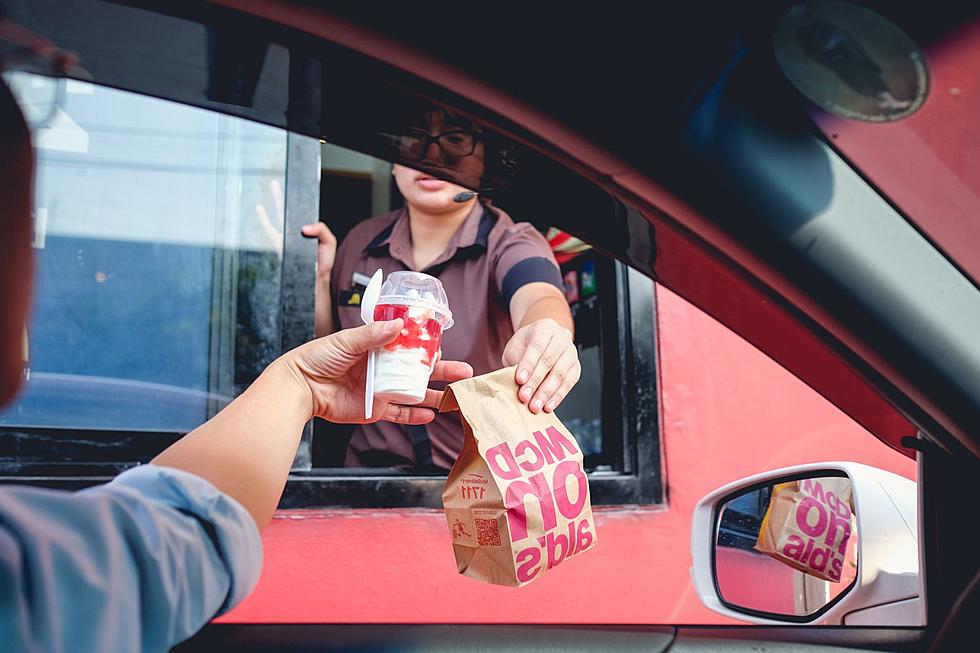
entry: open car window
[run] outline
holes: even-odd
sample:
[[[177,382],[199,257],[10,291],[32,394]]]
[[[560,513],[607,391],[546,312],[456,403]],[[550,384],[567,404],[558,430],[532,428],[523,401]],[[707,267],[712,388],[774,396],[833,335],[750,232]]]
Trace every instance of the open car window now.
[[[694,245],[685,230],[659,209],[646,208],[644,216],[598,186],[609,179],[599,176],[588,184],[573,170],[555,162],[565,156],[507,119],[404,72],[299,29],[289,29],[214,5],[182,5],[149,11],[100,0],[88,0],[78,3],[57,3],[58,11],[45,12],[44,3],[8,2],[8,13],[19,25],[43,35],[77,57],[78,64],[66,72],[70,76],[280,127],[297,136],[309,136],[386,161],[403,163],[478,190],[483,196],[544,232],[552,226],[590,243],[597,253],[611,256],[642,273],[681,290],[688,299],[707,310],[807,382],[877,436],[899,449],[901,437],[914,433],[914,427],[838,357],[825,338],[793,324],[792,311],[752,285],[737,285],[738,273]],[[405,128],[425,103],[454,108],[488,132],[488,163],[479,178],[445,167],[426,167],[414,154]],[[283,301],[292,308],[283,319],[292,320],[305,301],[292,297],[292,284]],[[688,210],[668,199],[662,210]],[[317,202],[303,209],[307,218],[315,214]],[[766,327],[777,323],[780,335],[773,338]],[[757,311],[741,310],[748,301]],[[283,336],[299,342],[289,329]],[[627,189],[631,175],[624,176]]]
[[[300,227],[320,216],[342,241],[363,220],[402,206],[391,176],[392,163],[406,165],[470,187],[521,223],[527,223],[560,266],[560,282],[574,318],[583,378],[557,412],[580,439],[596,503],[656,504],[664,500],[657,399],[654,283],[648,278],[655,255],[649,223],[606,192],[475,119],[445,135],[419,134],[414,122],[425,112],[447,107],[374,73],[371,63],[323,45],[287,48],[270,41],[242,59],[241,25],[234,20],[220,29],[154,13],[141,16],[183,36],[178,63],[149,54],[137,79],[93,48],[100,26],[132,18],[124,7],[93,1],[84,32],[22,4],[10,7],[11,19],[78,51],[77,81],[45,67],[43,57],[7,71],[30,118],[38,151],[34,241],[38,274],[34,315],[25,330],[25,392],[0,414],[0,440],[6,444],[0,466],[8,475],[77,488],[147,460],[229,403],[279,354],[313,337],[316,244],[300,237]],[[307,427],[282,506],[439,506],[440,471],[379,463],[353,467],[344,457],[353,428],[317,422]],[[433,164],[419,155],[429,137],[450,153],[467,144],[466,138],[478,138],[485,162],[476,172],[465,157]],[[152,41],[157,26],[134,23]],[[186,77],[176,77],[164,67],[183,66]]]

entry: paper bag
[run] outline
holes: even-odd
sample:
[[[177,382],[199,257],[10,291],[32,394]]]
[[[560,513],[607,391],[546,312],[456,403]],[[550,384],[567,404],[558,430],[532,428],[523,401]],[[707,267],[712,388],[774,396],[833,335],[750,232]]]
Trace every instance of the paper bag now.
[[[443,501],[459,573],[490,583],[518,587],[529,583],[557,565],[595,546],[597,541],[582,453],[577,441],[552,412],[533,414],[518,399],[514,368],[510,368],[451,384],[446,390],[440,411],[460,410],[464,434],[464,446],[447,479],[443,492]]]
[[[851,505],[851,486],[848,478],[809,478],[774,486],[768,509],[763,519],[755,549],[810,575],[834,582],[840,581],[846,554],[855,523]]]

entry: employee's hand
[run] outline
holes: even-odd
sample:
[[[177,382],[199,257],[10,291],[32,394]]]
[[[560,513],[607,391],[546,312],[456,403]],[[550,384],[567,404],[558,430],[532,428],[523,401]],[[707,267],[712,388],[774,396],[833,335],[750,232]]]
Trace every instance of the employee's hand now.
[[[310,238],[317,238],[318,242],[317,255],[317,276],[318,280],[325,278],[328,283],[335,259],[337,248],[337,239],[325,223],[319,221],[314,223],[305,225],[300,229],[303,235]]]
[[[333,333],[334,329],[332,310],[330,281],[337,250],[337,239],[325,223],[319,221],[314,223],[302,226],[301,231],[304,236],[318,239],[317,254],[314,316],[315,333],[318,338]]]
[[[553,412],[580,378],[581,368],[571,332],[552,319],[544,318],[529,323],[517,330],[505,348],[502,360],[504,366],[516,366],[515,378],[519,386],[518,397],[521,402],[527,404],[532,413]]]
[[[373,420],[364,420],[364,391],[367,351],[391,343],[403,327],[403,320],[396,319],[341,331],[308,343],[288,353],[281,359],[298,380],[308,388],[312,401],[312,415],[337,423],[362,423],[381,420],[407,424],[424,424],[433,420],[443,393],[432,389],[428,390],[422,403],[412,406],[402,406],[375,399],[372,411]],[[467,363],[453,361],[440,361],[435,364],[431,380],[451,382],[471,377],[474,371]]]

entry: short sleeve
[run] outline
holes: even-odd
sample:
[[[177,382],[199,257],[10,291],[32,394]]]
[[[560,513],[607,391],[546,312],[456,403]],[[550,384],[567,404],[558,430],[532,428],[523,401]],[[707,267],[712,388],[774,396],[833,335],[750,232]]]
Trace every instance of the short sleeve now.
[[[494,253],[494,275],[496,286],[507,306],[516,292],[527,283],[542,282],[550,284],[563,291],[563,287],[560,269],[544,236],[528,223],[517,223],[507,228],[497,244]]]
[[[0,487],[0,601],[6,608],[0,612],[0,636],[16,650],[73,651],[166,650],[193,635],[211,619],[243,599],[256,584],[261,570],[261,541],[254,521],[242,506],[203,479],[181,471],[147,464],[121,474],[109,484],[74,493],[23,487]]]

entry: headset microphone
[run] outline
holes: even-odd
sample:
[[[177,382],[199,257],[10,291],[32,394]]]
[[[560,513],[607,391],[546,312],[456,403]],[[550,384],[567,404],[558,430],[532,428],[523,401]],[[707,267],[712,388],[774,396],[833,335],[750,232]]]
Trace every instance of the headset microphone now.
[[[454,202],[459,203],[464,203],[476,197],[477,193],[468,191],[462,192],[456,195],[452,198]]]

